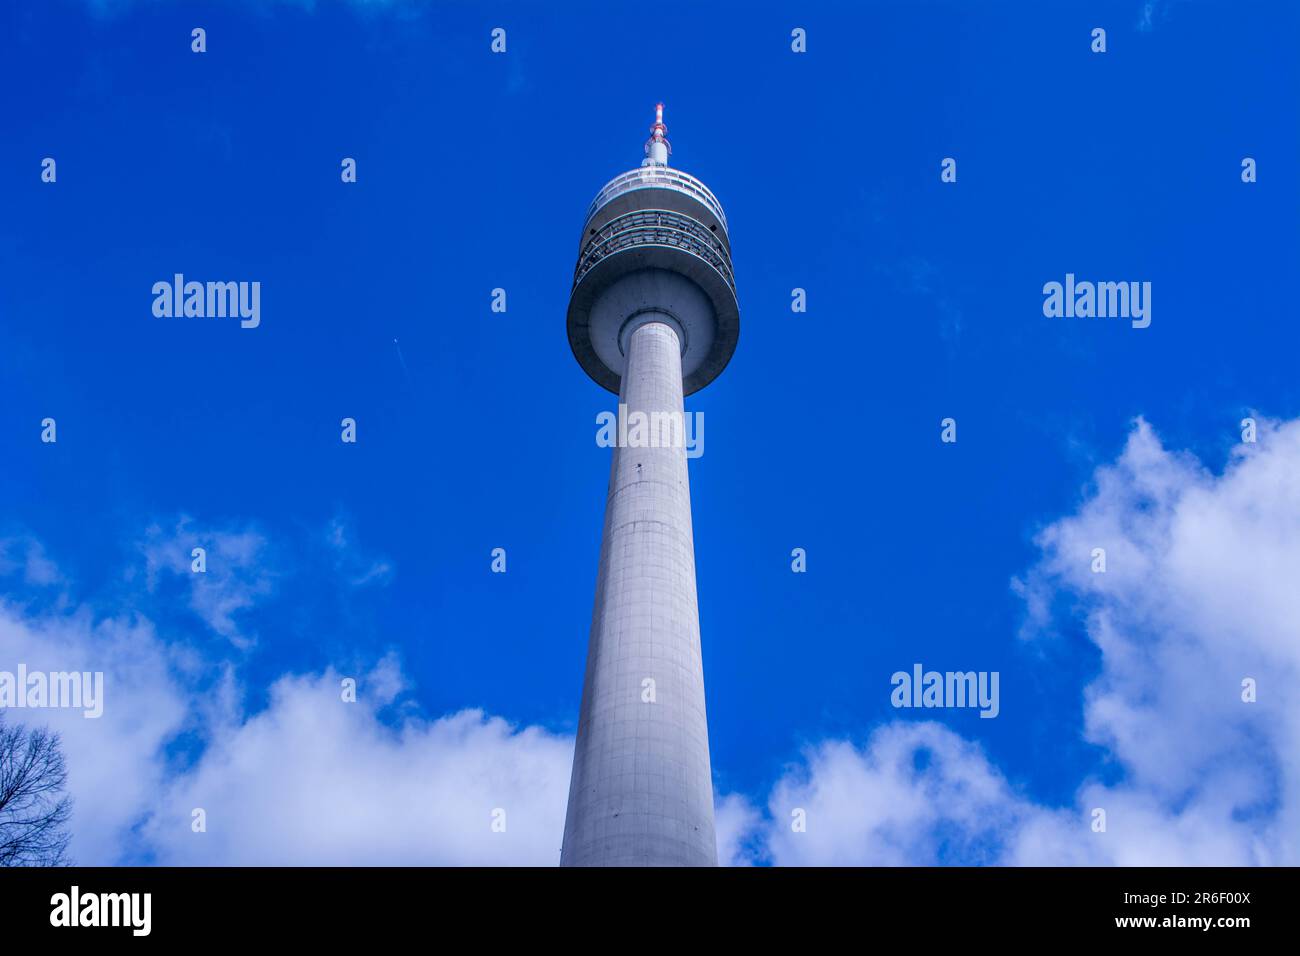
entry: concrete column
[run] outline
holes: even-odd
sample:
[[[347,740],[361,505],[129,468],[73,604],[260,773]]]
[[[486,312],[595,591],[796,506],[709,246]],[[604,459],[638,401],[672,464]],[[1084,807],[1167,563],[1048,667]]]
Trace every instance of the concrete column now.
[[[561,861],[562,865],[653,866],[714,866],[717,862],[687,467],[683,440],[674,447],[615,447],[613,455],[585,677]],[[627,336],[620,400],[626,413],[676,412],[676,427],[684,426],[681,345],[673,320],[641,316],[643,323]],[[647,702],[647,679],[653,681],[654,703]]]

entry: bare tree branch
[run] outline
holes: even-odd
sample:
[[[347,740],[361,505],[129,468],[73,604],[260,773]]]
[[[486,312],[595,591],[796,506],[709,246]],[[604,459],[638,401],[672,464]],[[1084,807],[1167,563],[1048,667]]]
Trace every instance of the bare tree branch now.
[[[0,866],[54,866],[71,865],[66,853],[71,834],[67,827],[71,812],[71,799],[64,794],[67,775],[59,736],[43,728],[28,729],[21,725],[5,726],[0,712]]]

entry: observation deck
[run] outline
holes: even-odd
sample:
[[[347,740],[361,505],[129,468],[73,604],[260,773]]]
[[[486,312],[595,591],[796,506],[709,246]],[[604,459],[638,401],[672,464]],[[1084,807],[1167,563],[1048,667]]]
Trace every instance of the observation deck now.
[[[590,205],[583,226],[567,318],[568,339],[577,361],[594,381],[616,394],[620,392],[626,334],[639,317],[652,313],[675,324],[682,346],[683,394],[697,392],[720,374],[736,349],[739,331],[739,312],[728,225],[723,208],[710,189],[697,178],[667,165],[669,148],[660,116],[646,145],[646,163],[607,182]]]

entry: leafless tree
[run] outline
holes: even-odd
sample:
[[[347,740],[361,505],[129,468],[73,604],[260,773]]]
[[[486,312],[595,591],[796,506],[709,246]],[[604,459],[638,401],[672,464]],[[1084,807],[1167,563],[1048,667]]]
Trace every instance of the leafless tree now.
[[[61,866],[71,864],[66,853],[71,834],[67,827],[71,811],[71,800],[65,793],[67,774],[59,736],[43,728],[28,729],[22,725],[5,726],[0,712],[0,866]]]

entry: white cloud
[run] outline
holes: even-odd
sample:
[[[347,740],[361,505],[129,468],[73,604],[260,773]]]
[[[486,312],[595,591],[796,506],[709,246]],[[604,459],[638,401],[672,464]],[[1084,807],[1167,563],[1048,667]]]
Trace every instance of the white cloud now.
[[[552,865],[558,861],[573,741],[536,727],[519,728],[471,709],[434,720],[403,713],[395,699],[405,686],[395,660],[387,659],[359,679],[356,703],[342,702],[339,674],[287,675],[273,685],[265,710],[246,712],[242,691],[229,668],[206,692],[197,688],[191,654],[162,643],[146,620],[94,620],[88,609],[39,619],[25,618],[9,605],[0,605],[0,669],[13,670],[22,662],[32,671],[104,671],[104,715],[87,720],[78,709],[7,710],[9,721],[48,725],[62,735],[74,805],[72,857],[83,865],[114,864],[152,856],[157,862],[180,865],[443,864]],[[202,741],[201,754],[188,768],[168,758],[167,747],[187,731]],[[199,806],[207,812],[207,833],[191,832],[191,810]],[[492,812],[505,810],[506,832],[491,832]]]
[[[743,866],[753,864],[759,851],[752,843],[762,824],[761,812],[742,794],[734,794],[718,797],[715,791],[715,827],[719,864],[725,866]]]
[[[822,742],[776,784],[755,838],[777,864],[889,864],[964,863],[1128,865],[1294,865],[1300,861],[1300,480],[1300,421],[1263,424],[1257,444],[1237,446],[1223,475],[1210,474],[1194,457],[1165,450],[1148,424],[1139,419],[1117,463],[1097,470],[1092,490],[1076,514],[1052,524],[1039,536],[1043,559],[1016,588],[1026,598],[1031,633],[1046,641],[1058,615],[1081,620],[1101,654],[1101,673],[1084,691],[1085,737],[1106,749],[1121,774],[1117,783],[1082,780],[1073,807],[1039,806],[1016,792],[977,748],[939,725],[898,722],[878,728],[863,749],[844,741]],[[1243,703],[1241,681],[1250,676],[1259,683],[1259,702]],[[1090,555],[1097,546],[1107,551],[1107,572],[1093,574]],[[807,833],[791,832],[790,811],[806,810]],[[1092,832],[1092,809],[1106,810],[1106,832]]]
[[[764,844],[771,861],[778,865],[933,865],[949,862],[975,864],[1000,862],[1005,835],[1042,812],[1017,796],[977,746],[934,722],[896,722],[879,727],[861,750],[846,741],[827,741],[805,752],[803,763],[780,780],[770,796]],[[796,812],[806,829],[795,830]]]
[[[1123,840],[1111,840],[1110,858],[1120,862],[1300,863],[1300,585],[1300,421],[1262,424],[1257,444],[1237,444],[1223,475],[1212,475],[1192,456],[1166,451],[1147,422],[1138,421],[1118,462],[1097,472],[1094,491],[1077,514],[1048,527],[1040,538],[1045,557],[1023,586],[1041,615],[1061,593],[1081,606],[1088,634],[1102,653],[1102,673],[1085,691],[1086,738],[1107,748],[1126,774],[1114,787],[1089,789],[1086,803],[1105,807],[1110,800],[1122,813],[1107,810],[1111,837],[1134,821]],[[1098,546],[1107,549],[1107,572],[1092,574],[1088,555]],[[1242,680],[1258,681],[1259,702],[1242,702]]]
[[[1262,424],[1257,445],[1238,445],[1222,475],[1163,447],[1148,424],[1139,420],[1117,462],[1099,469],[1078,511],[1042,530],[1042,560],[1015,586],[1026,600],[1029,639],[1046,642],[1059,622],[1081,623],[1100,653],[1100,674],[1083,690],[1085,739],[1106,750],[1115,775],[1082,781],[1069,807],[1048,807],[1028,799],[973,743],[937,723],[900,721],[881,726],[861,745],[835,739],[815,744],[774,786],[762,809],[734,793],[717,803],[721,863],[834,864],[1297,864],[1300,854],[1300,421]],[[182,640],[163,641],[141,617],[99,618],[64,601],[57,611],[34,612],[0,603],[0,666],[21,660],[33,669],[106,671],[105,716],[95,722],[74,711],[43,711],[65,738],[74,799],[75,854],[82,864],[120,862],[138,847],[161,863],[554,864],[558,859],[573,740],[469,710],[430,720],[405,703],[406,681],[391,657],[359,677],[358,700],[344,704],[336,671],[282,676],[263,707],[250,711],[233,662],[202,657]],[[236,568],[256,568],[265,543],[252,533],[219,540],[218,553]],[[250,575],[226,580],[227,598],[197,608],[249,609],[268,592]],[[181,535],[146,550],[154,575],[188,553]],[[182,738],[199,742],[188,763],[166,751]],[[1243,703],[1240,682],[1248,676],[1258,682],[1258,703]],[[192,833],[190,811],[199,806],[207,812],[207,833]],[[1106,548],[1107,573],[1091,573],[1091,553]],[[1106,833],[1091,831],[1091,809],[1106,810]],[[492,832],[492,812],[506,811],[506,832]],[[806,813],[806,833],[790,828],[794,809]],[[8,568],[27,575],[25,557]]]
[[[82,864],[119,862],[121,848],[130,842],[129,830],[142,820],[146,809],[165,781],[163,746],[184,728],[188,699],[173,673],[174,655],[145,620],[133,618],[95,619],[87,608],[30,618],[11,605],[0,603],[0,669],[14,672],[23,663],[29,672],[104,671],[103,715],[88,720],[79,709],[6,710],[6,721],[45,724],[62,735],[73,805],[71,857]]]
[[[62,734],[73,804],[71,856],[84,866],[146,861],[182,864],[479,864],[548,865],[558,862],[573,741],[536,727],[519,728],[473,709],[429,720],[402,697],[408,685],[394,656],[358,677],[357,701],[341,700],[339,673],[285,674],[271,687],[265,707],[249,711],[239,669],[243,655],[183,633],[162,638],[144,616],[101,617],[89,606],[73,606],[65,595],[51,611],[0,603],[0,670],[104,672],[103,715],[89,720],[78,710],[47,708],[6,712],[13,722],[48,725]],[[202,531],[183,518],[171,534],[152,527],[141,547],[143,574],[127,574],[127,604],[164,610],[170,597],[179,597],[204,623],[242,648],[249,644],[237,620],[272,594],[268,542],[256,531]],[[27,544],[0,572],[28,578]],[[190,548],[208,547],[208,574],[191,574]],[[358,556],[340,553],[334,570],[345,581]],[[191,831],[191,809],[207,811],[207,833]],[[492,831],[493,810],[505,810],[505,832]],[[178,594],[161,586],[174,578],[182,583]]]
[[[144,834],[163,864],[342,865],[553,865],[558,862],[573,742],[535,727],[516,729],[502,720],[471,709],[435,720],[407,715],[393,726],[380,719],[401,680],[391,659],[359,680],[356,703],[341,700],[339,673],[284,677],[273,686],[265,711],[239,715],[217,728],[199,764],[173,780]],[[205,810],[207,832],[191,831],[192,809]],[[492,831],[496,810],[504,811],[505,832]]]

